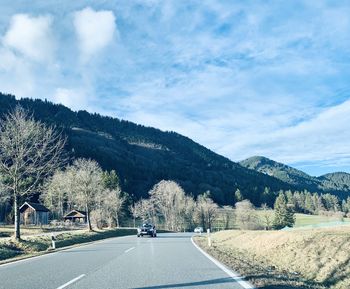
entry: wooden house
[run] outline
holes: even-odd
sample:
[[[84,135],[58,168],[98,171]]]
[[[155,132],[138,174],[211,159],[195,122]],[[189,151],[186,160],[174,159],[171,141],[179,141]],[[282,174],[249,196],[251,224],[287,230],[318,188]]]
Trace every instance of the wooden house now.
[[[38,203],[26,202],[20,207],[20,213],[21,223],[25,225],[47,225],[49,221],[49,209],[48,209],[43,205]]]
[[[64,216],[64,220],[67,221],[83,223],[85,223],[87,222],[87,218],[86,213],[85,211],[76,210],[72,210]]]

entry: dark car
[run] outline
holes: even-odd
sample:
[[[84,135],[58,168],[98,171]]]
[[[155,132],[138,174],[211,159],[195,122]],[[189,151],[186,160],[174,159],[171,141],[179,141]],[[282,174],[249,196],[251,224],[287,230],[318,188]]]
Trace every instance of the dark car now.
[[[157,236],[156,231],[156,229],[154,225],[146,223],[147,224],[144,224],[137,229],[137,237],[143,237],[144,235],[148,235],[152,237],[156,237]]]

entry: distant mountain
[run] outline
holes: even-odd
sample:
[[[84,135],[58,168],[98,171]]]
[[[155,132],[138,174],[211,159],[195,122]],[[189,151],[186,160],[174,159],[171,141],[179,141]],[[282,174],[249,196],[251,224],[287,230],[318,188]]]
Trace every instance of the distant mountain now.
[[[261,156],[253,156],[238,163],[249,169],[274,177],[299,189],[306,189],[312,192],[327,192],[336,194],[342,196],[350,195],[350,174],[342,172],[331,173],[318,177],[314,177],[292,167]]]
[[[350,175],[349,173],[341,172],[334,172],[336,173],[331,173],[318,177],[318,178],[322,183],[325,188],[335,188],[340,191],[350,191]]]
[[[82,157],[96,159],[105,170],[115,169],[120,176],[122,188],[136,199],[147,196],[147,192],[154,184],[163,179],[171,179],[180,183],[188,194],[197,195],[209,190],[214,200],[220,204],[233,204],[235,191],[238,187],[245,198],[248,198],[257,205],[261,204],[260,196],[266,186],[273,190],[294,188],[294,186],[274,177],[248,169],[222,156],[215,153],[186,137],[174,132],[164,132],[158,129],[135,124],[131,122],[81,111],[75,112],[62,105],[54,104],[47,101],[27,99],[16,100],[15,96],[0,94],[0,119],[9,111],[19,104],[33,113],[36,119],[61,129],[68,138],[67,149],[73,158]]]

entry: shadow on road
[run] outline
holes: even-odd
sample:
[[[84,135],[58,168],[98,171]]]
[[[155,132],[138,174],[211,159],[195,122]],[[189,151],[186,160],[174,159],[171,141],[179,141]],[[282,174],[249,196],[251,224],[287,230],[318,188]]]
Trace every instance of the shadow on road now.
[[[227,278],[223,278],[208,280],[195,282],[181,283],[173,284],[161,285],[142,287],[138,287],[134,289],[152,289],[171,288],[175,288],[199,286],[206,286],[215,284],[232,283],[236,283],[236,281],[229,277]]]
[[[166,238],[171,238],[169,239],[174,238],[174,239],[178,238],[185,239],[190,239],[191,237],[191,235],[184,236],[182,235],[173,235],[165,236],[159,235],[155,238],[161,239]]]

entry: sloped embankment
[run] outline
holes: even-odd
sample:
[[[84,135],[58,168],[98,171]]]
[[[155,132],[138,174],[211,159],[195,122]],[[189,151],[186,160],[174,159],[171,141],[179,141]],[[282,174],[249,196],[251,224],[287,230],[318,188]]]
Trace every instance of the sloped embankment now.
[[[343,289],[350,288],[350,226],[342,226],[344,227],[323,229],[284,231],[222,231],[212,235],[212,247],[208,248],[205,236],[195,238],[197,243],[215,257],[247,278],[259,288],[269,289],[316,288],[326,288]]]
[[[28,257],[38,255],[50,250],[51,242],[51,235],[46,235],[44,236],[26,237],[20,242],[9,239],[4,241],[0,240],[0,264],[5,262],[12,258],[17,258]],[[109,238],[131,235],[136,235],[136,229],[126,228],[119,228],[117,229],[108,229],[95,231],[91,232],[87,231],[81,231],[58,233],[56,235],[56,248],[62,248],[66,247]]]

